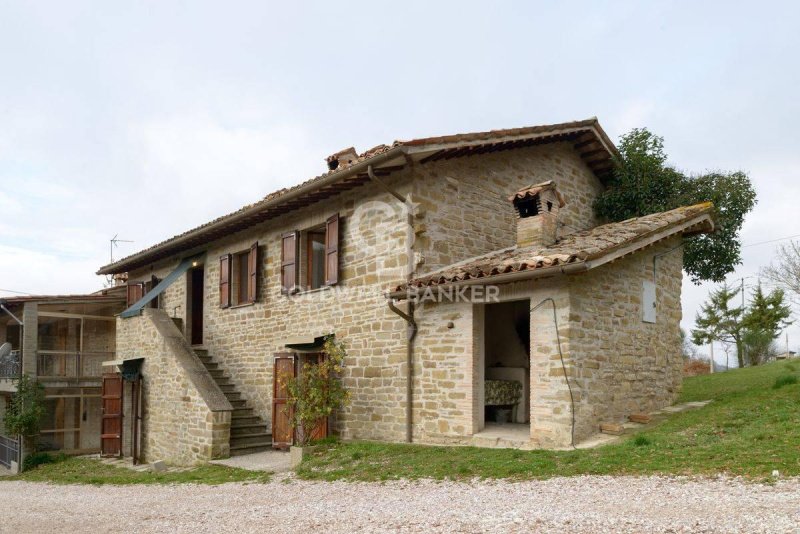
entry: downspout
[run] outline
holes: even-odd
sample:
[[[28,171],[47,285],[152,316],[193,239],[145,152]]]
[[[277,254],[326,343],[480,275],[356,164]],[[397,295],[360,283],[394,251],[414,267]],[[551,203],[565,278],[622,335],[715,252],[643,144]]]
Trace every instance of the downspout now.
[[[412,409],[413,397],[413,378],[414,342],[418,329],[414,317],[415,308],[413,301],[409,300],[407,314],[396,307],[391,296],[388,300],[389,309],[401,317],[407,322],[406,395],[406,441],[410,443],[413,439]],[[407,234],[406,245],[407,267],[407,281],[412,280],[413,276],[414,259],[413,248],[414,231],[413,220],[414,216],[410,198],[405,198],[386,184],[375,175],[372,165],[368,165],[367,170],[369,178],[402,203],[406,210],[407,218]]]

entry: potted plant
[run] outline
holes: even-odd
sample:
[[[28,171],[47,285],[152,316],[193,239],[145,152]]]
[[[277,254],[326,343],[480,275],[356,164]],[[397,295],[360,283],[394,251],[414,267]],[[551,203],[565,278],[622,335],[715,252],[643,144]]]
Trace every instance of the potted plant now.
[[[339,342],[332,335],[326,337],[323,347],[323,357],[317,362],[305,362],[296,376],[288,376],[281,379],[287,391],[287,411],[290,423],[295,435],[295,443],[290,450],[292,467],[298,466],[302,461],[303,455],[314,449],[310,447],[315,426],[325,421],[349,402],[349,393],[342,384],[340,378],[346,354],[343,344]]]

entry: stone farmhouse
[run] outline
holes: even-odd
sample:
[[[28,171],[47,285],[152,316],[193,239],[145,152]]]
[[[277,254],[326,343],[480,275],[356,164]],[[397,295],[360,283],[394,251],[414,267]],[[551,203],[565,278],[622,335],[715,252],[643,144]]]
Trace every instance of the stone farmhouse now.
[[[612,170],[616,149],[595,118],[569,123],[398,141],[359,153],[351,147],[328,157],[326,173],[101,268],[97,273],[127,278],[128,307],[117,319],[115,360],[107,362],[107,381],[114,400],[125,405],[116,420],[107,414],[102,435],[104,454],[129,454],[183,464],[292,444],[293,433],[287,422],[285,393],[276,375],[298,372],[301,362],[316,361],[326,335],[342,341],[348,353],[342,378],[352,402],[314,432],[356,439],[556,448],[567,447],[597,433],[600,425],[663,407],[674,400],[681,385],[680,304],[683,238],[713,229],[712,206],[706,203],[608,225],[597,219],[591,207]],[[119,378],[141,382],[141,393],[132,385],[129,392]]]

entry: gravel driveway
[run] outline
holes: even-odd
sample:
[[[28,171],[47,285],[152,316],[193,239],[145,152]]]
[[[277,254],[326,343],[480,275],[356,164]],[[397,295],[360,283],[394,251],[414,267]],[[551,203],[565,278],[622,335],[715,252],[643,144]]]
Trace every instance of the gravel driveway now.
[[[0,482],[0,498],[5,510],[0,517],[0,532],[97,532],[354,532],[526,532],[800,532],[800,479],[781,481],[774,485],[752,484],[733,479],[694,480],[657,477],[576,477],[517,483],[495,482],[456,483],[450,482],[322,483],[285,479],[266,484],[207,486],[190,485],[101,487],[85,486],[56,486],[19,482]]]

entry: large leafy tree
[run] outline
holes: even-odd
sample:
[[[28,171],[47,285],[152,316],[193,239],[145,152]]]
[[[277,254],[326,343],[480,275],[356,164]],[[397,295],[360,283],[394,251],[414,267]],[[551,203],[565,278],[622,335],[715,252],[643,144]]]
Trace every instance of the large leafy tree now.
[[[748,176],[742,172],[713,172],[700,175],[687,175],[669,165],[662,138],[645,129],[634,129],[621,137],[615,170],[606,190],[595,202],[594,208],[597,215],[614,222],[707,201],[713,202],[715,207],[716,232],[698,236],[688,239],[684,248],[684,268],[694,282],[711,281],[720,282],[741,263],[741,247],[738,235],[746,215],[756,204],[756,195]]]

